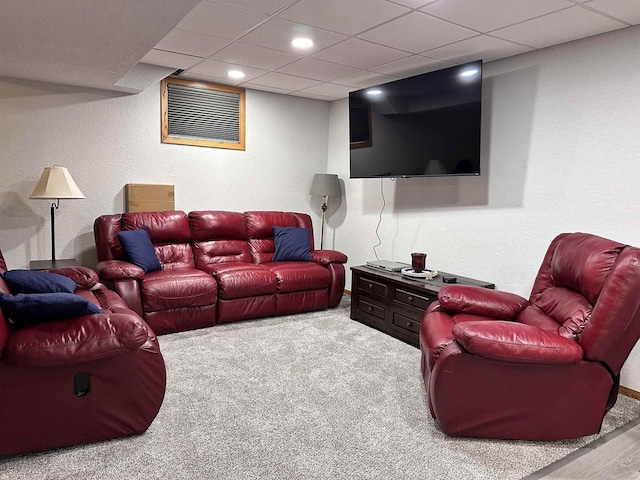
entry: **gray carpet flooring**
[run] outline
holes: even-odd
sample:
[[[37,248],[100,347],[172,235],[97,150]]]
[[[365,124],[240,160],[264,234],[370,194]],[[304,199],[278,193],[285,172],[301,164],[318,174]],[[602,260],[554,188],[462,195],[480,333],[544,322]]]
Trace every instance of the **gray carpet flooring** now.
[[[167,395],[157,418],[145,435],[1,460],[0,479],[86,479],[91,480],[164,479],[517,479],[532,473],[592,441],[599,436],[556,442],[507,441],[451,438],[443,434],[429,415],[419,368],[419,350],[349,319],[348,296],[337,309],[321,312],[240,322],[160,337],[168,372]],[[621,396],[613,410],[606,417],[601,434],[607,433],[640,415],[640,402]]]

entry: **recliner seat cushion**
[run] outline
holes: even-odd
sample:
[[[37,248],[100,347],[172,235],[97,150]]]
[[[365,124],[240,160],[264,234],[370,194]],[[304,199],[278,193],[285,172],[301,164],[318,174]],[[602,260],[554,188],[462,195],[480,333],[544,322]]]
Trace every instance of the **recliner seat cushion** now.
[[[277,281],[277,292],[281,293],[328,288],[331,281],[329,270],[317,264],[306,262],[291,262],[276,262],[263,264],[264,267],[275,274]]]
[[[277,286],[276,277],[272,272],[262,266],[251,263],[237,262],[230,262],[213,265],[209,265],[207,270],[213,272],[218,283],[219,287],[219,298],[227,300],[264,295],[275,294]]]
[[[164,270],[148,273],[143,280],[141,289],[144,312],[165,310],[186,307],[204,306],[214,304],[217,297],[217,286],[214,278],[205,272],[193,269],[176,269],[172,270]]]

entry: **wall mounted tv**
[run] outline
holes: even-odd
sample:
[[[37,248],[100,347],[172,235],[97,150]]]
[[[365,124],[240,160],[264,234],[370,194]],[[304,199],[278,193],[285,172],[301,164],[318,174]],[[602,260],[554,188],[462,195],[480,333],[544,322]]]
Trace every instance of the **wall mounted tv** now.
[[[426,176],[480,175],[480,136],[482,81],[482,61],[476,61],[367,88],[349,93],[350,163],[350,178],[378,178],[383,177],[400,178]]]

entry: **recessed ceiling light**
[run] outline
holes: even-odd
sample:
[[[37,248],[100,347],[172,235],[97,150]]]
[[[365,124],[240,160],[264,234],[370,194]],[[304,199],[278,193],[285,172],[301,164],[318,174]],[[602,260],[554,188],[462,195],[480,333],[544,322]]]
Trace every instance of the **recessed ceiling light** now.
[[[291,43],[293,47],[301,49],[307,49],[311,48],[314,44],[313,40],[309,38],[302,37],[298,37],[293,39]]]
[[[242,71],[236,70],[229,70],[228,73],[228,77],[234,79],[241,79],[245,77],[245,75]]]

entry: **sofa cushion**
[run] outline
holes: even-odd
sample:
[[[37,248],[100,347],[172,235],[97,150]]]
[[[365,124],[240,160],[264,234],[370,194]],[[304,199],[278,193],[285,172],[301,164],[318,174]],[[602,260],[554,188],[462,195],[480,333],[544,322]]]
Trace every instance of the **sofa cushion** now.
[[[275,247],[273,262],[288,261],[311,261],[310,244],[310,230],[306,228],[288,227],[284,227],[274,226],[273,228]]]
[[[210,274],[196,269],[172,269],[151,272],[147,274],[142,282],[141,289],[142,303],[144,312],[156,311],[187,307],[194,307],[214,304],[217,297],[217,285],[215,280]]]
[[[275,274],[277,281],[277,292],[281,293],[328,288],[331,282],[331,276],[328,269],[318,264],[307,262],[274,262],[272,263],[263,264],[267,269]]]
[[[18,270],[10,270],[5,273],[3,277],[12,293],[17,294],[21,293],[25,294],[38,293],[53,293],[58,292],[69,293],[73,293],[78,285],[73,280],[63,275],[42,271]]]
[[[211,265],[206,269],[213,272],[219,285],[219,297],[226,300],[265,295],[276,293],[277,283],[275,274],[262,266],[251,263],[237,262],[228,262],[220,264]]]
[[[25,326],[43,322],[75,317],[97,313],[101,313],[101,309],[91,303],[81,296],[64,292],[50,293],[23,294],[11,295],[0,293],[0,306],[5,316],[9,318],[18,326]]]
[[[137,230],[120,231],[117,235],[130,262],[138,266],[143,269],[145,273],[159,270],[162,268],[148,234],[146,228],[142,228]]]

